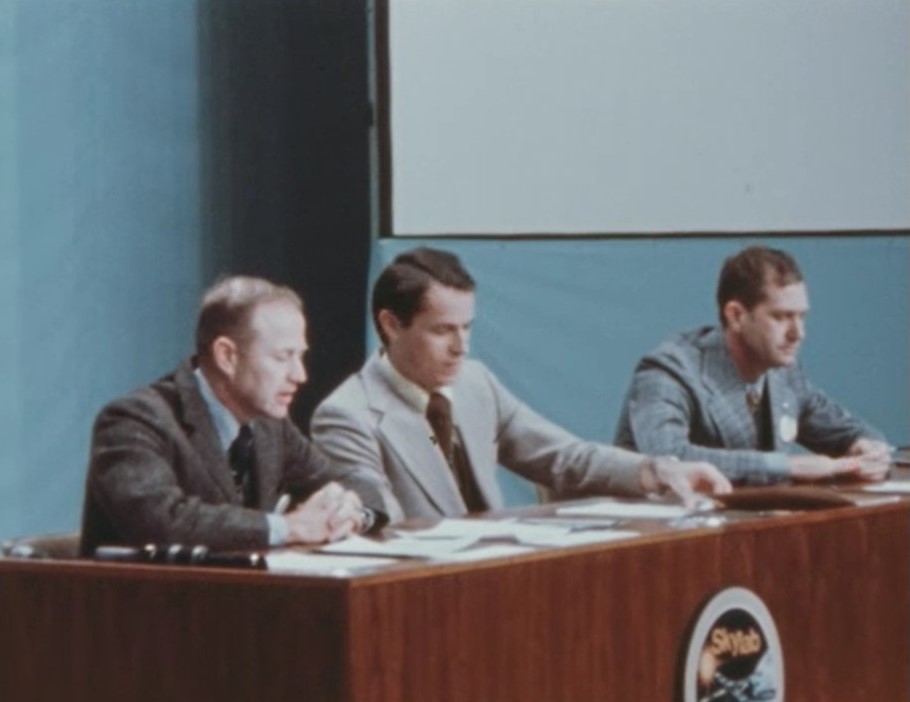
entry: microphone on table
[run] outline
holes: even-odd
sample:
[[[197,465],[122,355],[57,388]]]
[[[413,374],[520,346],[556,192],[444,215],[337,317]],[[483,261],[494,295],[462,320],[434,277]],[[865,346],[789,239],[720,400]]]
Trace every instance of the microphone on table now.
[[[204,545],[189,546],[181,544],[148,544],[142,547],[120,546],[100,546],[96,548],[94,556],[96,561],[127,563],[152,563],[170,565],[185,565],[207,567],[218,567],[265,570],[268,566],[265,557],[256,553],[225,553],[213,552]]]

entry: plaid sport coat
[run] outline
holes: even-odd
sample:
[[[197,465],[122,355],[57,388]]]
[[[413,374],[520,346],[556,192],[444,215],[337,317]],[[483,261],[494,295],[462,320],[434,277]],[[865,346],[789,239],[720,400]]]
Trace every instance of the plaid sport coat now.
[[[654,455],[675,455],[684,460],[710,461],[736,483],[765,484],[789,478],[787,456],[798,444],[813,452],[834,456],[842,455],[857,438],[864,437],[884,440],[881,434],[811,385],[799,365],[769,370],[766,375],[766,392],[769,396],[773,451],[759,451],[755,422],[746,402],[746,384],[739,375],[727,349],[722,328],[705,327],[672,336],[639,361],[627,393],[617,428],[615,442],[619,446]]]

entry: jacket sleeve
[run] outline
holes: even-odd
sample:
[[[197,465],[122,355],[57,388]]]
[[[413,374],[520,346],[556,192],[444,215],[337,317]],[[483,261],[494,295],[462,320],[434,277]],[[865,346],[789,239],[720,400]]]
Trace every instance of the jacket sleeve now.
[[[882,434],[862,420],[850,414],[845,408],[811,385],[799,369],[792,371],[792,385],[799,399],[800,406],[798,426],[797,442],[814,452],[834,456],[843,456],[857,439],[866,438],[882,441],[887,441]]]
[[[498,460],[504,466],[528,479],[552,489],[561,498],[595,494],[641,495],[639,469],[644,456],[613,446],[583,440],[543,417],[515,397],[487,369],[486,378],[496,408]]]
[[[383,495],[382,481],[362,458],[338,451],[327,453],[322,446],[308,440],[289,420],[284,424],[284,441],[287,451],[285,478],[286,489],[296,497],[303,497],[317,490],[330,481],[335,481],[358,494],[364,506],[372,509],[384,524],[389,514]]]
[[[697,434],[699,424],[704,421],[698,399],[682,377],[666,366],[646,359],[639,364],[626,397],[616,436],[617,443],[650,455],[672,455],[686,461],[707,461],[714,465],[732,481],[741,484],[762,485],[789,479],[790,473],[787,454],[746,449],[727,449],[721,446],[692,441]]]
[[[386,514],[391,522],[401,521],[405,517],[403,507],[394,495],[384,469],[381,447],[375,431],[367,422],[359,418],[356,412],[346,409],[343,404],[326,401],[317,408],[311,420],[311,434],[319,449],[337,466],[358,471],[375,493],[374,498],[378,500],[377,509]]]
[[[265,548],[268,542],[267,520],[262,512],[231,503],[207,477],[199,474],[205,468],[194,463],[171,425],[149,401],[113,403],[101,412],[94,426],[89,474],[87,484],[88,500],[107,522],[120,543],[141,544],[151,542],[162,543],[203,544],[217,550]]]

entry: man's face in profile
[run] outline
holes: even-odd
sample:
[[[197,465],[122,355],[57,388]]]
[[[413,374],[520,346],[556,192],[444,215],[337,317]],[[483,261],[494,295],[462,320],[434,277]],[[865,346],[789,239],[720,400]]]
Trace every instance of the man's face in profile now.
[[[403,375],[429,392],[452,383],[460,371],[463,360],[469,349],[470,330],[474,318],[475,298],[473,291],[465,291],[433,283],[427,290],[420,309],[408,325],[404,325],[388,310],[383,310],[382,323],[387,340],[386,349],[393,366]]]
[[[736,322],[735,332],[740,336],[745,351],[754,365],[766,369],[793,365],[796,361],[798,353],[805,335],[805,319],[809,309],[807,290],[804,281],[781,286],[770,283],[766,284],[764,298],[751,309],[745,309]]]
[[[303,358],[307,349],[305,320],[302,313],[290,302],[279,300],[260,305],[252,312],[248,337],[236,343],[236,360],[229,381],[229,391],[235,404],[243,415],[242,422],[257,416],[266,416],[278,419],[286,417],[297,390],[307,379]]]

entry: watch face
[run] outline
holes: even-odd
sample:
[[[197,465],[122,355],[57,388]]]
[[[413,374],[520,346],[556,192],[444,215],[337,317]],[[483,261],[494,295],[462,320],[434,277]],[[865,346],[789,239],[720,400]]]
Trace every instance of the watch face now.
[[[783,663],[780,642],[770,613],[762,601],[751,591],[741,588],[730,588],[719,593],[706,605],[698,619],[689,643],[684,678],[685,688],[683,698],[685,702],[780,702],[784,699],[783,686]]]

